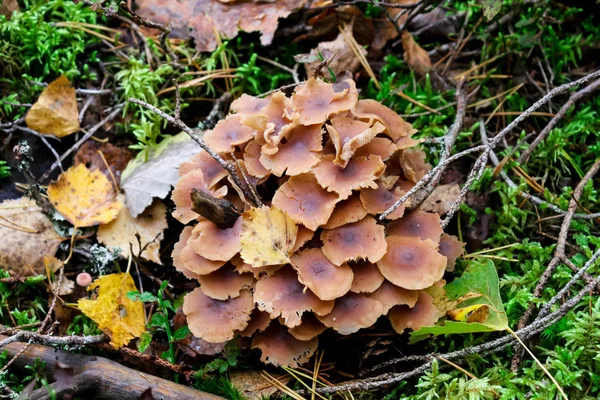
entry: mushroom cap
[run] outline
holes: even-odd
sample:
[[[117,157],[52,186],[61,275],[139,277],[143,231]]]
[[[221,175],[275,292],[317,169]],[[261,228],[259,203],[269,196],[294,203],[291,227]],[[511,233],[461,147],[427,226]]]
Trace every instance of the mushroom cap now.
[[[292,96],[293,116],[295,121],[304,125],[321,124],[325,122],[330,115],[351,109],[357,103],[358,95],[354,81],[350,79],[332,84],[327,83],[320,79],[311,77],[304,83],[297,86]]]
[[[387,281],[385,281],[377,290],[369,295],[369,297],[381,302],[383,306],[382,314],[387,314],[392,307],[399,305],[405,305],[411,308],[415,306],[419,296],[419,292],[405,289],[398,287]]]
[[[352,114],[359,118],[366,119],[374,119],[382,123],[386,128],[386,133],[395,142],[405,137],[410,136],[417,132],[417,130],[413,128],[411,124],[402,119],[398,114],[389,108],[375,100],[368,99],[358,101],[352,110]]]
[[[248,174],[255,177],[260,178],[268,177],[271,173],[268,169],[264,167],[260,161],[261,153],[261,146],[254,139],[245,146],[244,150],[243,157]]]
[[[372,156],[356,158],[352,159],[343,169],[334,164],[332,156],[324,156],[320,163],[312,170],[321,186],[329,191],[338,193],[341,199],[346,199],[351,195],[353,190],[364,188],[376,188],[375,180],[382,175],[385,169],[385,165],[379,156]]]
[[[339,198],[336,194],[328,192],[319,185],[314,175],[309,173],[291,177],[283,184],[278,189],[275,193],[272,200],[272,205],[276,206],[287,214],[295,221],[314,231],[321,225],[325,224],[328,221]]]
[[[180,236],[180,240],[177,245],[180,250],[177,259],[177,264],[175,264],[176,261],[174,257],[174,264],[178,270],[190,279],[196,279],[200,275],[205,275],[215,271],[224,265],[225,261],[215,261],[209,260],[197,254],[193,248],[191,242],[197,239],[198,235],[193,229],[192,227],[186,227]],[[186,239],[185,243],[182,241]]]
[[[369,123],[343,116],[338,116],[331,119],[331,125],[325,125],[336,151],[333,163],[341,168],[345,167],[354,154],[360,147],[364,146],[374,139],[376,135],[384,131],[385,127],[377,121],[372,127]]]
[[[269,130],[264,127],[260,130],[263,131],[262,138],[259,134],[258,141],[262,144],[276,153],[278,146],[283,138],[288,136],[288,130],[283,128],[292,122],[290,115],[292,114],[292,110],[291,99],[285,96],[283,92],[278,91],[272,94],[269,102],[260,112],[260,114],[265,116],[267,125],[270,126]]]
[[[400,287],[411,290],[419,290],[429,287],[442,278],[444,273],[447,262],[446,257],[437,252],[437,244],[430,239],[423,241],[417,238],[400,236],[389,236],[386,238],[387,244],[387,251],[383,258],[377,262],[380,271],[387,280]]]
[[[260,277],[260,276],[265,274],[271,277],[275,272],[283,267],[283,265],[271,265],[259,267],[254,267],[251,265],[244,262],[240,255],[235,255],[230,261],[235,267],[236,271],[240,274],[248,273],[252,273],[255,279]]]
[[[380,137],[374,137],[370,142],[359,148],[358,148],[354,154],[354,157],[360,157],[372,155],[376,155],[380,156],[383,161],[387,160],[398,150],[398,146],[388,138]]]
[[[383,306],[379,301],[370,298],[366,295],[362,294],[349,293],[344,296],[336,300],[334,308],[330,313],[324,316],[316,316],[326,326],[335,330],[341,334],[346,335],[356,332],[360,329],[372,326],[382,314]]]
[[[352,269],[354,276],[350,291],[356,293],[371,293],[377,290],[381,286],[385,279],[378,269],[377,265],[366,261],[358,261],[360,262],[353,263],[349,265]]]
[[[457,258],[465,254],[465,243],[462,242],[455,236],[444,233],[441,236],[439,244],[439,253],[447,257],[447,262],[446,271],[452,271],[454,270]]]
[[[267,106],[270,100],[270,97],[262,98],[251,96],[246,94],[242,94],[241,96],[233,101],[230,106],[230,110],[237,114],[255,114],[260,112],[263,108]]]
[[[252,312],[249,323],[246,328],[238,333],[240,337],[250,337],[257,332],[261,332],[265,330],[270,324],[272,321],[270,314],[259,310],[255,308]]]
[[[326,330],[328,328],[316,318],[314,314],[304,314],[301,324],[293,328],[289,328],[288,332],[297,339],[303,341],[307,341],[312,339],[316,337]]]
[[[292,254],[296,252],[300,249],[308,242],[314,237],[314,232],[311,230],[305,227],[306,226],[299,225],[298,227],[298,231],[295,244],[292,250]]]
[[[243,116],[234,114],[229,116],[226,118],[219,121],[213,129],[205,132],[203,139],[208,146],[214,151],[218,153],[227,153],[235,151],[235,146],[243,144],[251,140],[257,132],[252,128],[244,124],[243,123]]]
[[[364,207],[359,197],[359,193],[355,193],[347,199],[342,201],[337,204],[332,214],[327,222],[323,227],[325,229],[332,229],[340,227],[344,225],[362,220],[367,215],[367,211]]]
[[[400,151],[399,161],[405,176],[411,181],[416,183],[431,169],[431,165],[425,161],[426,155],[423,150],[416,148],[411,148]]]
[[[254,277],[251,273],[240,274],[237,272],[233,265],[227,265],[211,273],[206,275],[197,276],[202,292],[206,295],[217,300],[225,300],[229,298],[234,298],[239,296],[241,290],[252,288],[254,281]]]
[[[200,216],[192,210],[191,189],[198,189],[215,197],[220,198],[224,197],[227,193],[227,187],[223,186],[215,191],[209,189],[204,179],[204,175],[202,171],[198,169],[194,169],[185,175],[181,177],[175,186],[171,195],[172,199],[175,204],[175,209],[173,212],[173,217],[180,221],[181,223],[186,224]]]
[[[381,214],[391,207],[397,200],[401,198],[400,191],[399,189],[389,190],[385,188],[385,182],[381,180],[377,180],[375,188],[367,188],[360,191],[360,199],[365,209],[372,215]],[[404,203],[393,212],[385,219],[395,220],[402,217],[405,211],[406,203]]]
[[[307,341],[302,341],[297,339],[288,332],[286,328],[278,324],[271,324],[265,331],[255,334],[252,340],[252,349],[257,348],[261,350],[261,362],[272,364],[278,366],[287,366],[293,368],[297,367],[310,359],[318,347],[318,338],[316,337]]]
[[[263,153],[260,157],[260,162],[266,169],[271,171],[275,176],[281,176],[285,173],[289,176],[293,176],[308,172],[320,161],[320,157],[319,153],[322,149],[322,131],[320,125],[298,125],[291,129],[290,134],[290,140],[283,144],[279,144],[279,149],[276,153],[271,155]]]
[[[323,243],[322,252],[334,265],[341,265],[346,262],[362,259],[366,259],[373,263],[378,261],[385,255],[387,247],[383,225],[378,225],[375,218],[368,216],[358,222],[341,226],[341,227],[329,230],[323,230],[320,237]]]
[[[225,229],[221,229],[211,222],[207,220],[199,221],[192,231],[197,234],[196,238],[190,242],[196,253],[207,259],[215,261],[228,261],[241,250],[241,241],[242,219],[238,218],[233,227]]]
[[[435,307],[433,298],[426,292],[420,291],[418,294],[418,300],[413,308],[403,305],[395,306],[388,312],[387,316],[391,323],[394,330],[398,333],[403,333],[405,329],[410,329],[417,330],[424,326],[433,326],[443,314]]]
[[[339,267],[331,263],[323,254],[320,248],[310,248],[297,253],[292,257],[291,262],[295,269],[297,270],[300,283],[304,284],[315,294],[322,300],[332,300],[340,297],[347,293],[352,285],[353,277],[352,269],[345,264],[340,265]]]
[[[179,166],[179,172],[181,177],[194,170],[198,170],[202,171],[203,179],[206,184],[208,189],[212,189],[218,182],[227,176],[227,171],[207,152],[203,149],[202,149],[192,157],[190,161],[184,162]]]
[[[220,343],[232,339],[237,331],[243,330],[247,327],[254,304],[251,292],[248,290],[241,291],[238,297],[229,299],[224,301],[213,299],[207,296],[198,287],[195,290],[189,293],[184,297],[183,308],[183,312],[186,314],[189,327],[192,334],[211,343]]]
[[[430,239],[435,243],[439,243],[443,230],[441,226],[441,220],[439,214],[435,213],[430,213],[418,210],[415,210],[410,214],[392,222],[388,225],[386,230],[388,235],[415,237],[423,240]]]
[[[256,283],[254,293],[254,300],[260,310],[268,312],[272,318],[282,317],[285,325],[290,328],[300,324],[302,314],[307,311],[312,311],[318,315],[323,315],[328,313],[333,309],[334,301],[322,301],[314,294],[310,290],[306,290],[304,286],[298,281],[298,277],[295,271],[290,267],[284,267],[269,277],[262,276]]]
[[[174,244],[172,254],[173,264],[176,269],[177,270],[185,275],[189,279],[197,279],[198,274],[194,273],[186,268],[184,268],[181,259],[181,253],[183,249],[187,246],[187,241],[192,235],[192,226],[186,226],[180,234],[179,241]]]

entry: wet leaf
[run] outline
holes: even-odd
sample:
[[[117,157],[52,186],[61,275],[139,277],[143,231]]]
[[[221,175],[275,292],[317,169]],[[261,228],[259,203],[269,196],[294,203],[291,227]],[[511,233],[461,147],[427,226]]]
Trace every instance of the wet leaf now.
[[[433,68],[429,54],[415,41],[413,37],[408,31],[404,31],[402,34],[401,40],[404,51],[404,59],[410,68],[420,75],[424,75]]]
[[[43,134],[53,135],[60,138],[76,132],[80,130],[78,115],[78,110],[75,90],[66,77],[61,76],[46,87],[41,94],[37,101],[31,108],[26,116],[25,121],[28,127]]]
[[[14,200],[6,200],[0,204],[0,252],[0,266],[16,276],[25,276],[41,274],[45,274],[44,256],[54,256],[63,238],[55,230],[51,222],[33,200],[26,197]]]
[[[116,218],[122,206],[116,197],[116,191],[111,182],[99,170],[91,171],[82,164],[70,168],[59,176],[58,180],[48,185],[48,197],[58,212],[76,227],[85,227],[108,223]]]
[[[277,207],[266,207],[253,208],[242,215],[242,225],[241,244],[242,248],[240,254],[243,260],[254,267],[258,267],[270,265],[276,265],[289,263],[291,253],[295,243],[298,231],[296,223],[286,214]]]
[[[131,339],[139,337],[145,332],[145,323],[143,303],[132,300],[127,297],[128,292],[137,290],[130,274],[126,273],[119,273],[103,276],[95,280],[86,290],[93,291],[97,288],[97,297],[90,299],[79,299],[78,308],[87,316],[97,323],[99,328],[111,338],[111,345],[117,349],[128,344]]]
[[[161,264],[159,252],[160,248],[160,242],[163,237],[162,232],[167,228],[166,211],[165,205],[156,200],[153,205],[135,218],[132,217],[127,207],[122,207],[116,219],[107,224],[102,225],[98,228],[97,237],[100,242],[104,244],[113,251],[120,249],[121,256],[128,258],[133,248],[133,256],[138,256],[140,251],[140,246],[145,249],[141,254],[142,257],[157,264]],[[124,200],[124,195],[118,195],[118,201],[122,203]]]

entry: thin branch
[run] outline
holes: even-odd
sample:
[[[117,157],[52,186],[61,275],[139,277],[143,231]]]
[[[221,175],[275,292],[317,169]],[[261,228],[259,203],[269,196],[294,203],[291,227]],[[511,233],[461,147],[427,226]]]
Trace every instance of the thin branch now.
[[[104,334],[92,336],[63,336],[61,337],[41,334],[36,332],[26,331],[21,331],[13,335],[0,341],[0,348],[14,342],[27,341],[34,343],[48,345],[55,345],[62,346],[66,345],[71,346],[85,346],[97,343],[105,342],[109,340],[108,336],[104,335]]]

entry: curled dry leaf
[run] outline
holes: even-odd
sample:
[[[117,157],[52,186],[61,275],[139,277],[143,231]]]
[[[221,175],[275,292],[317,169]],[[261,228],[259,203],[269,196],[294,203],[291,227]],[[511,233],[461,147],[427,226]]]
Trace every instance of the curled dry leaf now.
[[[60,213],[64,217],[76,227],[85,227],[108,223],[117,217],[122,205],[117,199],[116,192],[111,182],[99,170],[91,171],[81,164],[72,167],[59,176],[58,180],[48,185],[48,199]]]
[[[111,345],[116,348],[126,346],[132,338],[140,337],[145,331],[145,322],[144,311],[142,302],[132,300],[127,297],[128,292],[137,290],[132,277],[129,273],[117,273],[103,276],[97,279],[87,288],[88,293],[97,288],[97,297],[89,299],[79,299],[78,308],[87,316],[97,323],[99,328],[111,338]]]
[[[317,47],[311,50],[310,54],[316,58],[316,61],[305,64],[306,71],[308,76],[312,76],[318,65],[322,62],[319,56],[323,59],[327,59],[334,56],[333,60],[328,67],[335,76],[338,76],[345,71],[354,72],[359,68],[361,64],[359,59],[355,54],[352,49],[344,38],[344,34],[340,33],[335,40],[326,42],[320,42]],[[344,27],[346,34],[352,36],[353,26],[353,22]],[[357,48],[365,57],[367,52],[362,46]]]
[[[428,53],[417,43],[409,32],[405,30],[402,34],[401,40],[404,51],[404,58],[410,68],[420,75],[424,75],[432,69],[432,64]]]
[[[117,218],[109,223],[100,226],[97,233],[97,239],[113,251],[120,250],[121,256],[128,258],[133,248],[133,256],[140,256],[150,261],[161,264],[159,252],[160,248],[160,242],[163,236],[162,232],[167,228],[166,211],[166,207],[160,201],[155,201],[153,205],[135,218],[133,218],[127,207],[122,206]],[[122,204],[124,201],[124,195],[119,195],[118,199]],[[143,249],[140,255],[140,249]]]
[[[41,94],[37,101],[31,108],[26,116],[25,121],[28,127],[43,134],[53,135],[60,138],[71,134],[80,130],[79,120],[75,89],[71,85],[66,77],[61,76],[46,87]]]
[[[0,204],[0,262],[0,266],[7,270],[11,275],[22,276],[44,274],[45,269],[43,260],[45,256],[54,256],[60,243],[63,239],[55,230],[51,222],[33,200],[26,197],[14,200],[6,200]]]

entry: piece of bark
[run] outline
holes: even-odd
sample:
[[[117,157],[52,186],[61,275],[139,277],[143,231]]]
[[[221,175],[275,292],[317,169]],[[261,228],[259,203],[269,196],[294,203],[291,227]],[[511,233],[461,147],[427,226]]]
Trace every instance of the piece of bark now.
[[[155,399],[174,400],[217,400],[223,398],[203,392],[126,367],[114,361],[101,357],[70,353],[49,346],[37,345],[31,345],[13,362],[13,367],[22,370],[26,367],[35,364],[36,357],[45,362],[45,373],[50,382],[55,382],[50,385],[56,392],[56,398],[60,399],[75,398],[81,398],[103,400],[138,400],[150,388]],[[15,342],[5,346],[0,350],[8,352],[9,358],[14,357],[26,344],[19,342]],[[32,400],[48,400],[50,396],[46,388],[41,388],[30,394],[28,398]],[[73,371],[72,379],[56,379],[58,370],[64,371],[66,367]],[[0,335],[0,340],[7,337]]]
[[[224,199],[218,199],[205,192],[193,188],[191,192],[192,206],[192,210],[212,222],[218,227],[222,229],[227,229],[233,227],[240,215],[232,203]]]

